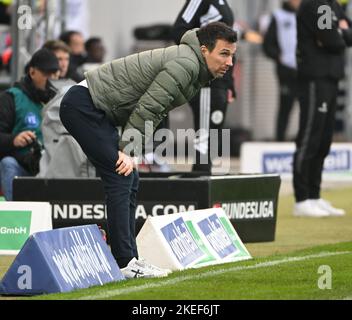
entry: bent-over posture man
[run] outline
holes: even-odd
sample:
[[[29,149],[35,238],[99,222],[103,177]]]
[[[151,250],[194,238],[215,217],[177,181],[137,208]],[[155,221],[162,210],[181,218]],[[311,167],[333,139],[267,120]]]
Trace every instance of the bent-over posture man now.
[[[223,77],[232,65],[236,48],[237,34],[223,23],[216,22],[199,29],[192,30],[185,34],[180,45],[143,52],[115,60],[85,74],[86,80],[70,89],[61,103],[60,116],[65,127],[78,142],[96,168],[103,182],[106,198],[108,224],[112,253],[126,278],[163,276],[167,275],[167,271],[148,264],[145,260],[139,259],[135,237],[135,220],[136,198],[138,187],[138,173],[134,165],[132,157],[141,155],[145,144],[152,136],[153,130],[145,130],[146,122],[151,121],[154,130],[170,110],[187,102],[205,85],[215,78]],[[116,127],[122,127],[122,133],[120,138]],[[134,140],[130,141],[131,132]],[[139,143],[142,138],[143,144]]]

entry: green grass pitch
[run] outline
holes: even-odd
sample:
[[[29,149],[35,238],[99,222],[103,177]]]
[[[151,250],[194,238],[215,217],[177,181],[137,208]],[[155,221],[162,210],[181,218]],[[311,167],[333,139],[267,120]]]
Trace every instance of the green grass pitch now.
[[[351,199],[352,189],[339,189],[324,192],[323,196],[337,206],[344,208],[347,212],[346,217],[321,219],[307,218],[296,218],[291,215],[293,200],[292,196],[286,196],[280,197],[276,238],[275,242],[268,243],[246,244],[247,248],[254,258],[253,260],[173,273],[168,278],[147,280],[141,279],[120,282],[65,294],[50,295],[30,298],[47,300],[56,299],[74,300],[78,299],[89,300],[135,300],[213,300],[276,299],[348,299],[352,299],[352,203]],[[4,275],[13,259],[9,257],[0,257],[0,278]],[[2,297],[1,299],[24,299]]]

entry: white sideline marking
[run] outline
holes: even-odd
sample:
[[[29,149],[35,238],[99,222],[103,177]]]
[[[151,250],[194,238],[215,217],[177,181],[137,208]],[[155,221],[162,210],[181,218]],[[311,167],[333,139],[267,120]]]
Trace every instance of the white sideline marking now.
[[[184,276],[156,283],[147,284],[121,289],[110,290],[97,295],[83,296],[77,299],[80,300],[93,300],[106,299],[112,297],[155,288],[166,286],[174,285],[183,281],[198,279],[210,276],[214,276],[222,274],[231,272],[256,269],[280,265],[285,263],[302,261],[317,258],[327,257],[340,255],[351,254],[351,251],[344,251],[342,252],[322,252],[318,254],[304,256],[294,257],[289,257],[281,260],[277,260],[259,263],[251,266],[244,266],[234,267],[226,269],[222,269],[210,271],[196,275],[196,274]]]

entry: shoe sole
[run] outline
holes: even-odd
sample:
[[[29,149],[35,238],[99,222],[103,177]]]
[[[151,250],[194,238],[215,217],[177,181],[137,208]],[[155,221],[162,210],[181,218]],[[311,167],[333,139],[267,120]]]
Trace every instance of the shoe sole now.
[[[156,275],[151,276],[147,276],[133,277],[128,277],[124,275],[124,276],[126,280],[139,279],[144,279],[159,278],[164,278],[168,276],[166,275],[160,275],[156,276]]]
[[[313,215],[301,214],[293,213],[293,216],[298,217],[302,217],[317,218],[326,218],[331,216],[330,214],[324,215]]]
[[[335,214],[331,213],[330,216],[333,217],[342,217],[346,215],[345,213],[343,214]]]

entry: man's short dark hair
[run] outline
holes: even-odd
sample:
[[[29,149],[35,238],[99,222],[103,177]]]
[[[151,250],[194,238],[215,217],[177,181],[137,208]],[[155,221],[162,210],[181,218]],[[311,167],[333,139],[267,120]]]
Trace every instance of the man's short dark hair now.
[[[60,40],[48,40],[43,46],[43,48],[45,48],[53,52],[59,51],[63,51],[69,54],[71,54],[71,50],[69,46],[64,42]]]
[[[213,22],[201,28],[197,31],[197,36],[201,45],[203,45],[207,47],[210,52],[215,48],[217,40],[223,40],[228,42],[233,43],[237,42],[237,33],[230,27],[224,23],[220,22]]]
[[[71,43],[71,40],[72,36],[76,35],[76,34],[80,35],[82,34],[78,31],[70,30],[71,31],[66,31],[61,34],[59,38],[59,40],[60,40],[64,42],[68,45],[72,44]]]
[[[98,37],[91,37],[93,38],[89,38],[85,43],[85,49],[87,52],[91,52],[90,51],[96,43],[97,44],[102,43],[102,39]]]

